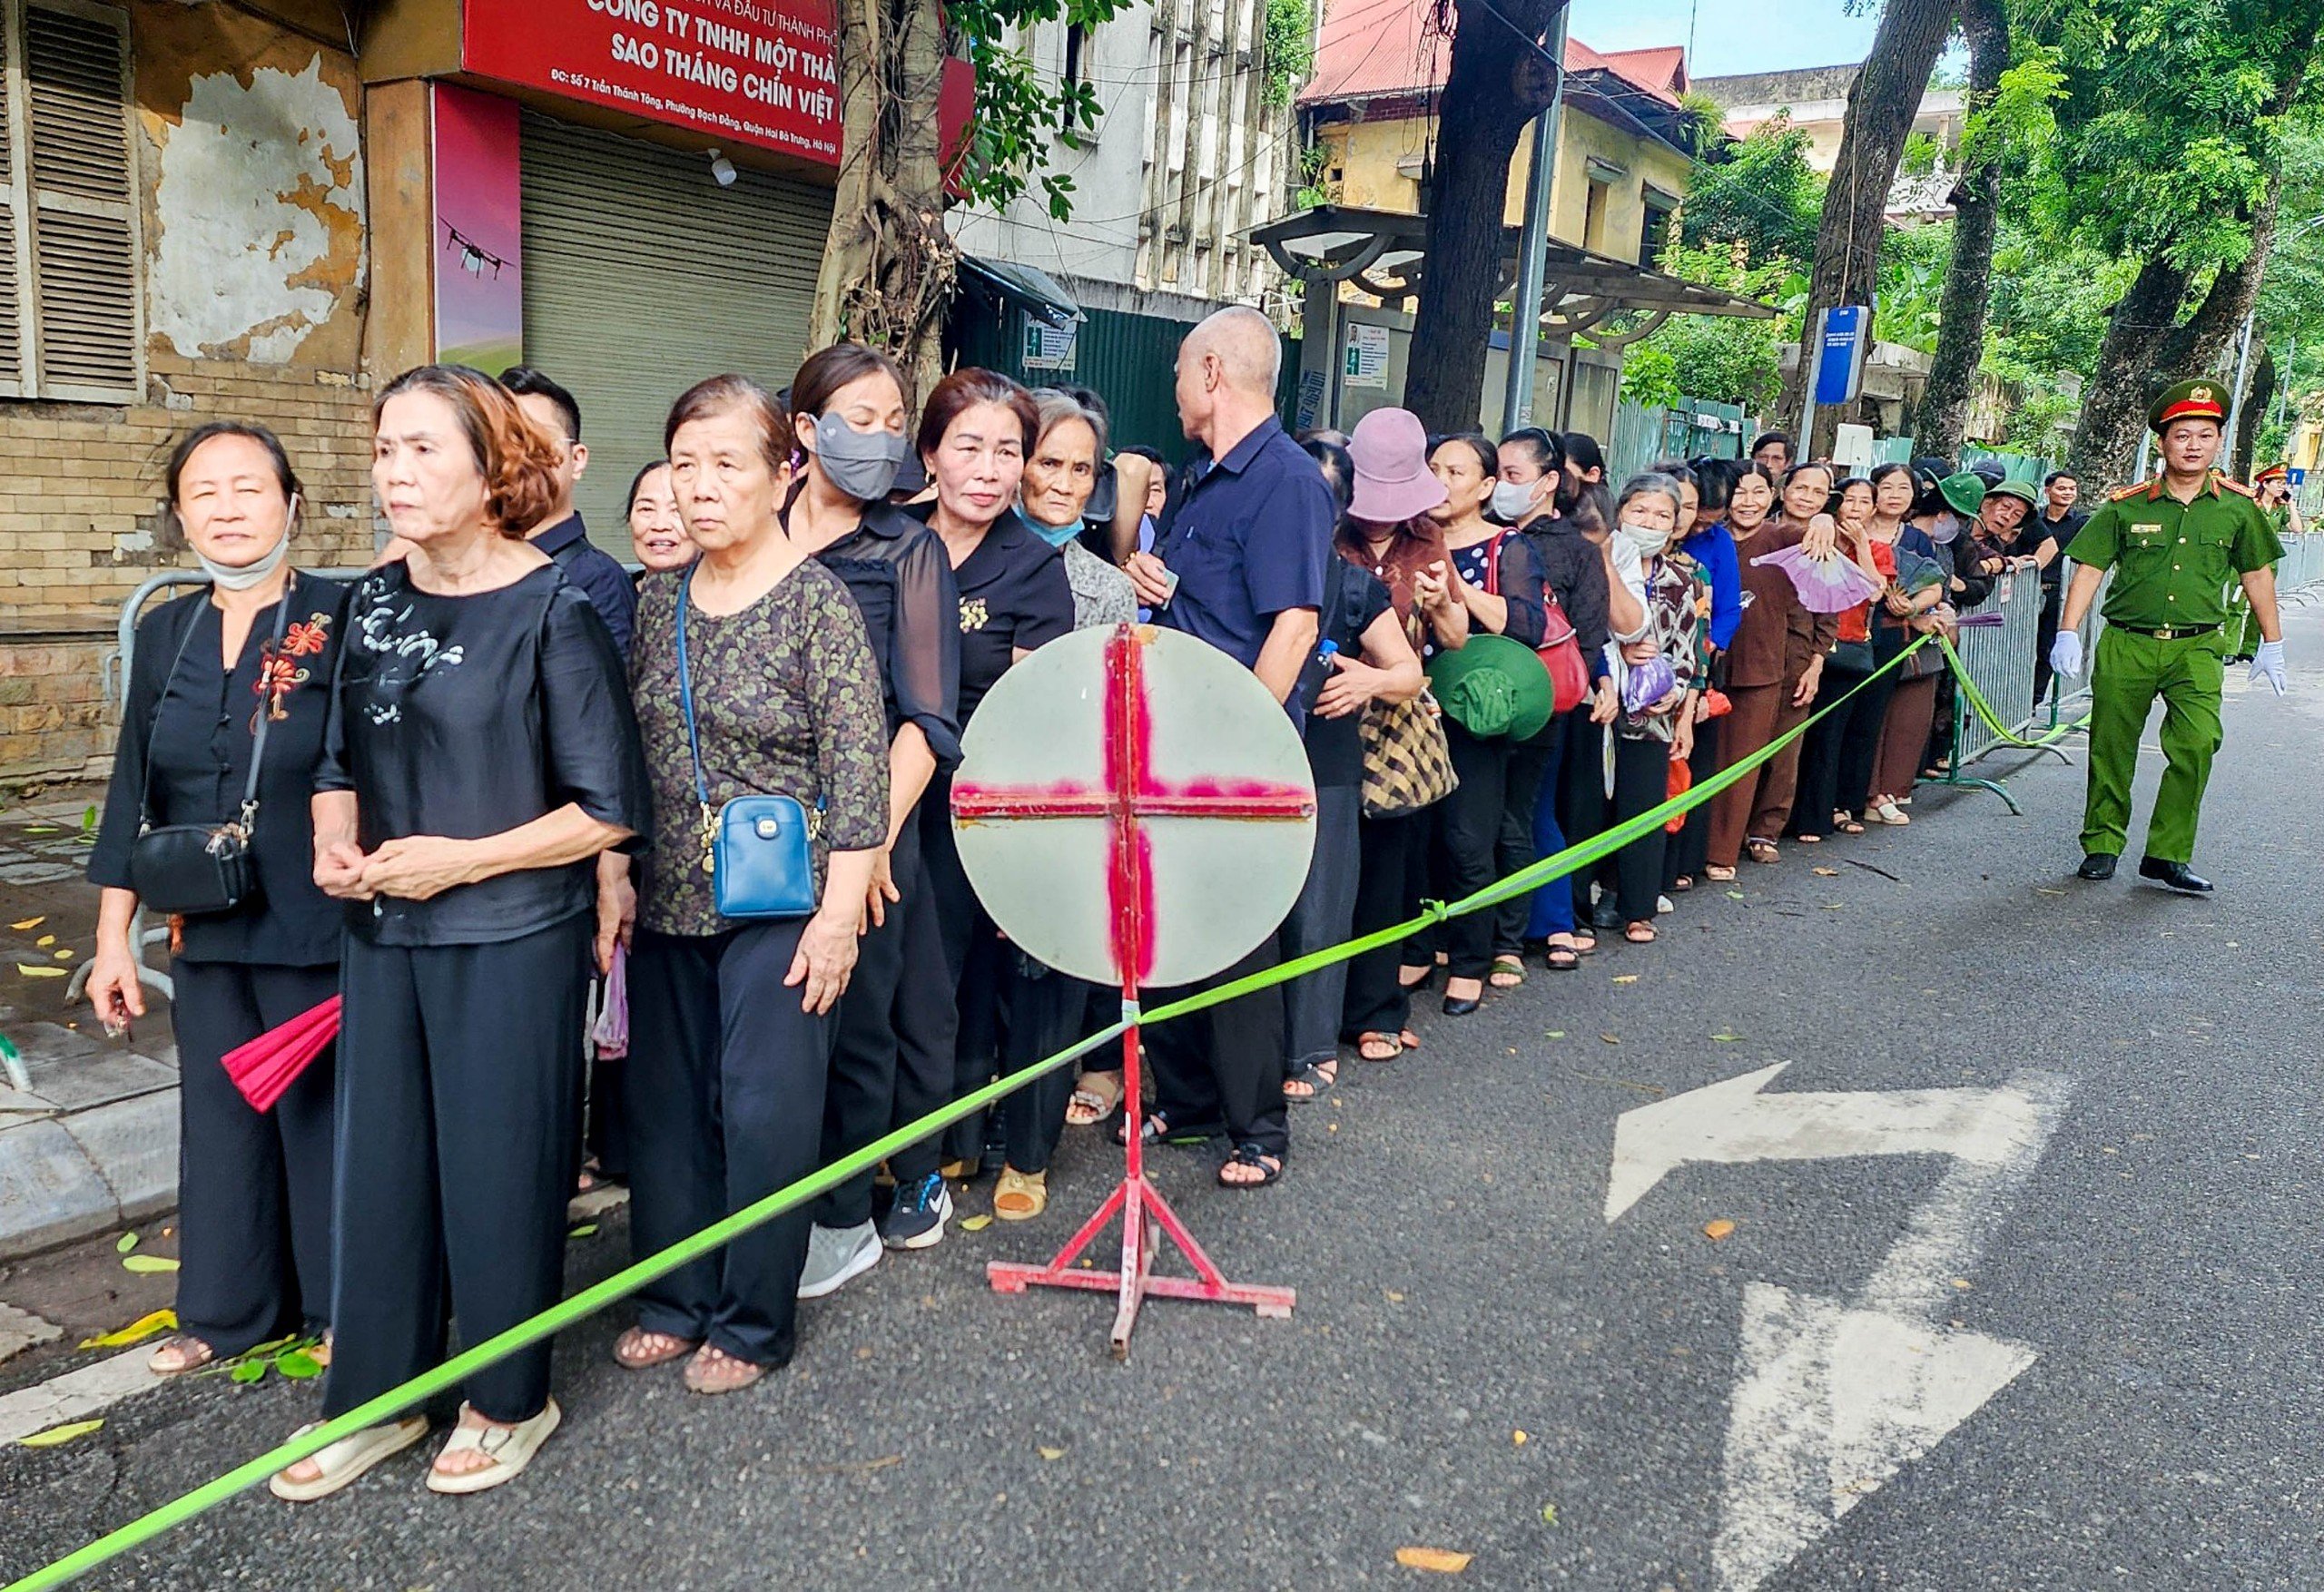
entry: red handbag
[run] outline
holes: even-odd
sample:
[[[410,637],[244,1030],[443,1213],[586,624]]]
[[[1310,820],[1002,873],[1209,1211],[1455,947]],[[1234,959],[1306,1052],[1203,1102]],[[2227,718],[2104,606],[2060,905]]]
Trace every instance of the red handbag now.
[[[1590,677],[1573,624],[1569,620],[1546,580],[1543,585],[1545,620],[1543,638],[1536,652],[1548,672],[1553,687],[1555,713],[1562,713],[1575,708],[1589,693]],[[1498,532],[1487,551],[1485,594],[1499,596],[1499,560],[1503,541],[1512,532]]]

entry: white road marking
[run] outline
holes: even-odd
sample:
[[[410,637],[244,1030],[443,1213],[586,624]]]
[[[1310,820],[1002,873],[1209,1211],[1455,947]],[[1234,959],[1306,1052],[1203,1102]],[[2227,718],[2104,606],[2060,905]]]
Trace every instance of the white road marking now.
[[[2027,1180],[2062,1115],[2069,1085],[2056,1075],[2024,1074],[2001,1088],[1763,1096],[1781,1064],[1625,1113],[1619,1124],[1607,1220],[1616,1219],[1672,1168],[1689,1160],[1730,1162],[1888,1154],[1949,1153],[1955,1162],[1936,1192],[1918,1210],[1853,1302],[1828,1299],[1764,1282],[1748,1284],[1725,1452],[1721,1522],[1713,1549],[1714,1572],[1723,1592],[1752,1592],[1880,1486],[1934,1447],[2035,1361],[2036,1351],[2023,1343],[1944,1326],[1956,1285]]]

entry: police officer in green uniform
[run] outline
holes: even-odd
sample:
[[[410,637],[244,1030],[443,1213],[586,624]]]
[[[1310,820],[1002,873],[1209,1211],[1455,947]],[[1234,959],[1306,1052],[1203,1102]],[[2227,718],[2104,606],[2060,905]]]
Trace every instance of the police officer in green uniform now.
[[[2121,490],[2085,524],[2066,552],[2077,565],[2050,660],[2059,675],[2078,675],[2083,664],[2080,625],[2109,566],[2114,571],[2094,660],[2082,879],[2111,879],[2126,838],[2139,741],[2155,697],[2165,704],[2159,741],[2167,762],[2149,824],[2140,874],[2185,892],[2206,893],[2213,887],[2190,868],[2204,786],[2221,738],[2221,704],[2229,584],[2240,580],[2262,635],[2249,677],[2285,693],[2283,650],[2272,568],[2282,546],[2250,490],[2213,469],[2223,438],[2224,393],[2215,382],[2192,379],[2168,388],[2149,414],[2161,441],[2163,468],[2154,479]]]

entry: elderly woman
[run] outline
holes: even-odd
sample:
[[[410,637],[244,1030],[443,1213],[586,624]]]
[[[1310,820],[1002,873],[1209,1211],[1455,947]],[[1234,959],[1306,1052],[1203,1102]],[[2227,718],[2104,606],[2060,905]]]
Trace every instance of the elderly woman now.
[[[917,443],[937,496],[920,509],[942,545],[960,597],[960,712],[965,725],[1000,675],[1029,653],[1074,629],[1076,607],[1064,558],[1014,506],[1041,426],[1032,396],[1007,377],[972,367],[952,372],[931,392],[921,416]],[[1036,1061],[1068,1041],[1088,1002],[1084,988],[1029,961],[1006,943],[977,900],[961,865],[950,824],[950,773],[939,773],[921,811],[922,847],[933,887],[947,968],[961,1018],[951,1088],[959,1095],[990,1082],[997,1068]],[[1047,1167],[1064,1118],[1069,1076],[1055,1071],[1009,1097],[1000,1113],[1005,1159],[995,1191],[995,1212],[1008,1220],[1027,1219],[1045,1208]],[[947,1135],[953,1175],[971,1175],[984,1161],[984,1122],[971,1116]]]
[[[555,453],[498,385],[463,367],[426,366],[385,387],[375,408],[374,493],[409,556],[368,574],[352,593],[314,806],[314,881],[350,904],[342,952],[333,1359],[322,1400],[326,1416],[343,1415],[440,1361],[449,1318],[476,1343],[537,1314],[558,1298],[579,1135],[583,1019],[599,857],[647,828],[645,777],[619,659],[587,596],[523,536],[555,496]],[[470,1376],[457,1428],[428,1475],[432,1491],[470,1494],[503,1484],[522,1470],[561,1418],[549,1391],[550,1346],[545,1340]],[[277,1474],[272,1490],[294,1500],[325,1496],[426,1432],[416,1414],[349,1437]]]
[[[155,901],[172,919],[174,1029],[180,1057],[180,1259],[175,1307],[182,1331],[153,1352],[149,1368],[163,1376],[185,1372],[288,1332],[322,1332],[330,1320],[333,1061],[327,1048],[264,1114],[251,1110],[222,1068],[225,1053],[325,1001],[337,990],[340,911],[313,883],[310,800],[323,743],[330,680],[342,643],[345,588],[295,571],[287,561],[300,486],[280,441],[264,427],[214,421],[182,438],[164,470],[168,501],[212,586],[163,605],[140,623],[118,752],[87,875],[103,891],[87,995],[108,1032],[146,1014],[132,926],[141,902],[140,836],[148,825],[245,826],[257,887],[235,903]],[[148,860],[143,884],[168,892]]]
[[[1669,798],[1670,764],[1686,762],[1691,751],[1700,661],[1700,598],[1709,589],[1692,560],[1679,549],[1686,533],[1686,508],[1680,485],[1668,475],[1646,474],[1629,480],[1616,498],[1616,536],[1637,561],[1641,585],[1641,621],[1627,627],[1619,656],[1621,712],[1611,727],[1614,753],[1613,822],[1618,825],[1652,809]],[[1634,945],[1656,939],[1657,895],[1663,880],[1666,833],[1659,827],[1621,849],[1615,856],[1615,890],[1625,938]]]
[[[800,467],[783,516],[788,535],[848,586],[878,664],[888,730],[889,811],[887,840],[873,865],[859,962],[841,1009],[825,1106],[823,1159],[827,1164],[942,1106],[950,1096],[957,1020],[916,816],[932,776],[959,761],[960,613],[949,559],[928,526],[886,499],[910,447],[901,373],[884,353],[848,342],[822,349],[803,362],[791,386],[793,438]],[[951,1209],[933,1138],[896,1152],[887,1163],[897,1186],[894,1203],[875,1225],[870,1171],[837,1187],[818,1206],[800,1296],[823,1297],[874,1266],[886,1247],[918,1250],[940,1243]]]
[[[1752,597],[1735,630],[1728,658],[1727,693],[1733,706],[1721,729],[1721,767],[1731,767],[1777,738],[1810,712],[1835,631],[1832,617],[1808,613],[1782,569],[1752,562],[1766,554],[1832,538],[1835,530],[1822,510],[1831,493],[1831,474],[1825,466],[1799,465],[1786,477],[1782,514],[1776,514],[1777,482],[1766,466],[1752,461],[1742,467],[1730,489],[1726,526],[1735,544],[1744,588]],[[1713,798],[1706,872],[1712,880],[1731,881],[1747,837],[1753,861],[1773,864],[1797,789],[1798,753],[1796,742]]]
[[[694,559],[696,549],[689,538],[672,486],[670,460],[655,459],[640,469],[629,486],[626,515],[635,556],[647,575],[683,568]]]
[[[632,1246],[641,1259],[811,1173],[819,1165],[824,1095],[838,1003],[858,958],[857,927],[887,827],[887,745],[878,673],[863,628],[840,582],[783,533],[777,510],[791,480],[789,418],[757,383],[729,375],[700,383],[676,401],[665,429],[678,509],[701,557],[687,570],[650,575],[643,585],[630,682],[653,781],[655,827],[629,977],[634,1049],[624,1076],[633,1161]],[[641,1370],[691,1354],[683,1380],[696,1393],[734,1392],[790,1361],[811,1217],[799,1209],[642,1289],[637,1323],[615,1342],[615,1360]],[[730,918],[719,911],[706,858],[705,816],[734,798],[788,795],[810,815],[810,860],[818,876],[814,910],[794,916]]]
[[[1867,793],[1872,762],[1894,677],[1886,676],[1862,691],[1876,665],[1872,611],[1881,601],[1876,597],[1835,616],[1835,642],[1824,666],[1821,693],[1827,700],[1847,699],[1808,728],[1804,739],[1791,831],[1804,842],[1819,843],[1824,833],[1861,834],[1866,827],[1856,816]],[[1898,569],[1892,543],[1871,535],[1876,495],[1869,479],[1853,477],[1841,482],[1832,496],[1839,550],[1886,592]]]

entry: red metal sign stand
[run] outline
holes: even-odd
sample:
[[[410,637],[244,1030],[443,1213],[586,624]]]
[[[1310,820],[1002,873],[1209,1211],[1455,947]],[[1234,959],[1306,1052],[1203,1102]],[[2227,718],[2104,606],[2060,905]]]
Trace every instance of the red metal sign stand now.
[[[1194,781],[1173,785],[1157,779],[1150,766],[1151,723],[1137,628],[1123,624],[1107,643],[1105,777],[1101,788],[1037,787],[1009,790],[954,788],[953,809],[963,819],[1105,818],[1112,823],[1109,905],[1125,1011],[1131,1022],[1122,1039],[1127,1140],[1126,1175],[1106,1200],[1047,1264],[998,1262],[988,1264],[990,1282],[1000,1292],[1020,1293],[1033,1285],[1117,1293],[1118,1307],[1108,1340],[1115,1357],[1125,1360],[1140,1306],[1147,1294],[1253,1306],[1262,1317],[1288,1317],[1296,1301],[1294,1288],[1229,1282],[1145,1174],[1140,1033],[1137,1019],[1140,975],[1151,967],[1152,842],[1140,820],[1163,817],[1276,821],[1304,818],[1314,813],[1314,797],[1304,790],[1245,781],[1226,790]],[[1084,1269],[1075,1263],[1118,1214],[1123,1223],[1118,1271]],[[1192,1278],[1154,1275],[1152,1267],[1165,1233],[1194,1268]]]

